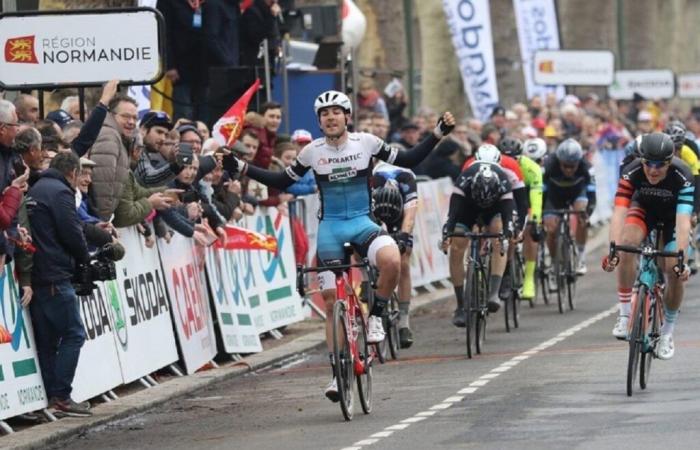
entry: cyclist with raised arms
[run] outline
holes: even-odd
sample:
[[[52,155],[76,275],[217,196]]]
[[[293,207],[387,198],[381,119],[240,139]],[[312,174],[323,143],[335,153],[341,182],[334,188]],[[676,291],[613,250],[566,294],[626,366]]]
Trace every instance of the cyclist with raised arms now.
[[[583,159],[583,151],[581,145],[575,140],[570,138],[560,143],[555,152],[547,157],[544,164],[543,186],[544,198],[544,210],[563,209],[571,208],[576,211],[586,212],[577,216],[577,225],[575,235],[575,239],[579,256],[578,261],[577,273],[581,275],[585,274],[587,270],[585,262],[586,256],[585,248],[587,237],[587,219],[595,208],[596,200],[596,188],[593,167]],[[556,215],[550,215],[545,212],[543,220],[546,233],[546,240],[550,255],[554,257],[556,253],[555,244],[560,217]]]
[[[455,120],[451,113],[445,112],[430,135],[410,150],[400,150],[390,146],[379,138],[370,134],[349,132],[347,128],[353,111],[350,100],[343,92],[327,91],[318,96],[314,103],[314,110],[324,136],[309,143],[302,149],[293,163],[284,172],[274,172],[249,165],[230,154],[224,160],[224,168],[233,173],[237,172],[282,191],[299,179],[310,169],[314,171],[320,195],[319,224],[317,243],[318,260],[322,264],[333,264],[344,259],[344,243],[349,242],[379,270],[375,299],[368,321],[367,342],[372,343],[381,342],[384,338],[382,315],[390,297],[397,285],[400,271],[400,253],[396,242],[370,218],[370,192],[369,179],[372,174],[372,157],[403,167],[412,167],[418,164],[428,155],[438,142],[454,128]],[[333,348],[332,327],[332,309],[336,299],[334,274],[330,271],[319,273],[321,294],[327,305],[326,335],[329,352]],[[339,401],[336,381],[334,377],[326,390],[326,396],[333,401]]]
[[[673,141],[664,133],[654,133],[643,136],[639,148],[641,157],[625,167],[618,185],[610,228],[610,241],[629,246],[639,246],[648,233],[658,226],[662,226],[662,234],[659,238],[667,251],[687,251],[689,242],[690,218],[693,208],[694,185],[690,169],[674,155]],[[664,296],[664,318],[656,357],[669,360],[674,354],[673,333],[684,292],[683,282],[688,279],[690,271],[686,263],[678,268],[676,258],[665,258],[661,265],[666,275],[666,288]],[[610,272],[620,265],[617,275],[619,314],[612,332],[617,339],[626,339],[631,308],[632,289],[636,273],[636,256],[622,253],[610,260],[607,254],[602,261],[603,269]]]
[[[530,207],[529,220],[525,229],[523,240],[523,256],[525,261],[522,299],[532,301],[535,296],[535,275],[537,251],[537,246],[542,237],[541,227],[542,213],[543,181],[542,170],[538,164],[523,154],[523,145],[520,140],[512,137],[505,137],[499,144],[499,148],[503,154],[513,158],[518,162],[522,172]]]
[[[399,330],[400,348],[409,348],[413,343],[413,334],[410,328],[409,317],[411,289],[410,259],[413,247],[413,232],[418,202],[417,184],[415,175],[411,170],[398,167],[381,161],[375,166],[371,180],[373,204],[372,212],[376,219],[385,224],[388,231],[398,244],[401,255],[401,269],[398,284]]]
[[[469,300],[464,297],[465,290],[463,285],[465,277],[464,266],[464,257],[470,239],[462,237],[447,238],[447,234],[455,232],[471,232],[475,225],[485,225],[487,233],[503,233],[506,238],[512,237],[514,228],[512,221],[514,205],[513,196],[508,176],[502,168],[495,164],[477,160],[457,177],[450,200],[447,223],[443,226],[443,237],[441,247],[443,251],[450,251],[449,259],[450,277],[454,288],[457,305],[453,315],[452,324],[458,327],[466,327],[466,312],[463,307]],[[491,258],[491,276],[489,280],[488,307],[490,312],[495,312],[500,308],[499,291],[506,264],[506,255],[501,253],[501,240],[494,240]]]

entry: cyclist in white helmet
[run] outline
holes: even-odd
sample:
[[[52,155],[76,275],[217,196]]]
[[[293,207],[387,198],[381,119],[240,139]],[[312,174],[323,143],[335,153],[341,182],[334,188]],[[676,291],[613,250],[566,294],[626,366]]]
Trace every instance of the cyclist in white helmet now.
[[[369,343],[381,342],[385,337],[381,317],[389,298],[397,285],[400,268],[400,253],[396,242],[370,218],[371,196],[368,179],[372,176],[372,158],[376,158],[401,167],[412,167],[418,164],[428,155],[438,142],[454,128],[455,120],[450,112],[445,112],[439,120],[434,130],[421,142],[409,150],[400,150],[390,146],[379,138],[370,134],[349,132],[348,127],[352,112],[352,105],[349,98],[340,91],[327,91],[318,96],[314,103],[314,110],[324,136],[311,142],[303,148],[293,163],[283,172],[273,172],[247,164],[231,155],[224,158],[224,168],[230,171],[239,172],[264,184],[283,190],[301,178],[310,169],[314,171],[319,191],[321,203],[318,215],[320,220],[317,240],[318,258],[320,262],[336,262],[344,257],[343,243],[350,242],[361,255],[367,256],[371,264],[380,269],[374,304],[370,312],[367,339]],[[336,299],[334,275],[329,271],[320,274],[320,286],[327,310],[326,333],[328,349],[332,352],[332,309]],[[339,400],[336,382],[334,378],[326,389],[326,396],[333,401]]]

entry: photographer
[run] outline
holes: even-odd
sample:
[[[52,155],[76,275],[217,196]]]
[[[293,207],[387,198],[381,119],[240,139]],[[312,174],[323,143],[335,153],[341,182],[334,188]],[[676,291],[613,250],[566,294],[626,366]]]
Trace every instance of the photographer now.
[[[77,296],[71,282],[76,270],[76,263],[87,264],[89,259],[88,248],[76,210],[75,193],[80,167],[79,157],[71,152],[61,152],[55,156],[50,166],[28,192],[27,208],[31,231],[36,249],[31,276],[34,295],[30,307],[42,375],[50,405],[63,414],[78,417],[90,416],[89,404],[78,404],[71,399],[72,383],[82,346],[86,336],[80,315]]]

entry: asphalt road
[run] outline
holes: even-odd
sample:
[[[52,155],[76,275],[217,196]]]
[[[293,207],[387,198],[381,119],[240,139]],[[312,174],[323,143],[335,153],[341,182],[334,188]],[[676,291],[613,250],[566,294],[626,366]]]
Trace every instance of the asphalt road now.
[[[576,309],[560,315],[554,305],[522,309],[520,329],[506,334],[501,313],[491,318],[484,354],[468,361],[465,357],[463,331],[449,324],[453,304],[441,301],[417,313],[412,319],[417,344],[402,353],[399,361],[374,368],[374,412],[365,417],[356,401],[355,420],[345,423],[338,406],[327,401],[321,392],[331,377],[325,351],[308,354],[286,365],[234,379],[142,415],[132,417],[62,443],[58,448],[83,449],[290,449],[450,449],[457,448],[502,449],[619,449],[698,448],[700,439],[696,418],[700,412],[700,327],[694,326],[700,319],[697,276],[690,281],[676,332],[676,355],[672,361],[654,361],[651,380],[647,389],[627,398],[625,391],[627,345],[611,337],[615,299],[614,277],[591,265],[588,275],[580,279]]]

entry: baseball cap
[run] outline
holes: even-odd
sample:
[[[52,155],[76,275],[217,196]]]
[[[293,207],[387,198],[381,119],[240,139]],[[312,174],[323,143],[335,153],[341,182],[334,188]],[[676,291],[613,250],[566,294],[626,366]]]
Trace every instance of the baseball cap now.
[[[407,122],[400,127],[400,131],[411,130],[418,130],[421,128],[416,124],[411,122]]]
[[[75,120],[71,117],[69,113],[62,109],[49,112],[46,116],[46,119],[50,120],[58,124],[61,129],[66,128],[64,127]]]
[[[544,137],[549,138],[554,138],[558,137],[558,134],[556,130],[553,126],[549,125],[545,127],[544,132]]]
[[[310,132],[304,129],[298,129],[293,132],[291,137],[291,141],[297,144],[305,144],[311,142],[313,138]]]
[[[500,105],[496,105],[493,109],[491,115],[491,117],[498,116],[496,115],[503,116],[506,114],[506,111],[504,107]]]
[[[93,161],[85,157],[81,157],[80,159],[80,163],[81,167],[95,167],[97,164]]]
[[[652,113],[646,110],[641,110],[643,111],[639,111],[637,119],[638,122],[648,121],[652,121],[653,117]]]
[[[545,120],[544,119],[540,117],[536,117],[536,118],[532,120],[531,125],[536,129],[541,130],[545,129],[547,125]]]
[[[148,111],[142,118],[140,122],[140,126],[149,129],[154,126],[159,126],[167,128],[168,130],[172,130],[173,126],[170,118],[168,114],[162,111]]]

